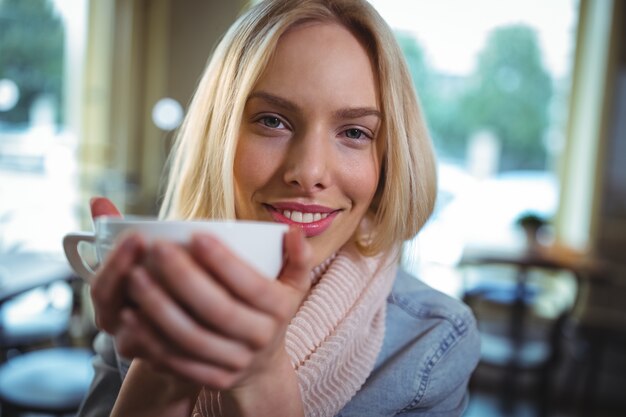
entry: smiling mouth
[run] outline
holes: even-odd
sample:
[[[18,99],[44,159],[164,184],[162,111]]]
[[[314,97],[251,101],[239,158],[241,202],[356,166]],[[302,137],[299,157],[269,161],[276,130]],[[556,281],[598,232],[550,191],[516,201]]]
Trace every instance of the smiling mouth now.
[[[282,208],[271,206],[272,205],[264,205],[269,212],[274,221],[298,227],[303,231],[307,237],[317,236],[327,230],[331,225],[333,221],[342,210],[333,210],[326,208],[318,208],[314,206],[308,207],[309,211],[301,211],[294,208]]]
[[[323,213],[317,212],[313,213],[309,212],[303,212],[292,210],[277,210],[285,217],[296,223],[310,223],[314,222],[319,221],[328,217],[329,213]]]

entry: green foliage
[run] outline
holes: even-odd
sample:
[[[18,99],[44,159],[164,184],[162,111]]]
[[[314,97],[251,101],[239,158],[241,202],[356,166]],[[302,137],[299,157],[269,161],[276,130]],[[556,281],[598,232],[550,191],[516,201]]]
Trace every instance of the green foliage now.
[[[464,160],[468,138],[478,130],[490,130],[500,139],[502,146],[500,169],[544,168],[546,155],[542,143],[542,137],[549,124],[548,108],[553,94],[552,80],[541,62],[541,52],[534,30],[528,26],[516,25],[496,29],[490,35],[486,45],[479,57],[478,65],[471,77],[459,77],[435,72],[428,64],[422,49],[415,39],[405,34],[396,34],[404,52],[429,125],[435,146],[442,157]]]
[[[467,129],[457,123],[450,123],[458,118],[454,115],[459,111],[458,94],[454,87],[450,88],[450,84],[454,84],[455,80],[444,79],[442,75],[434,72],[430,67],[424,52],[422,48],[412,35],[402,32],[397,32],[396,37],[405,56],[414,85],[419,97],[425,117],[429,125],[429,129],[438,150],[442,150],[449,156],[462,157]]]
[[[544,166],[546,157],[542,144],[543,135],[548,126],[548,109],[552,93],[552,81],[541,61],[541,54],[534,30],[525,26],[517,25],[496,29],[489,38],[486,47],[479,58],[479,63],[470,87],[462,100],[470,130],[489,128],[502,142],[502,164],[504,168],[540,168]]]
[[[402,32],[396,33],[396,38],[403,52],[411,74],[415,88],[422,99],[430,95],[428,89],[431,72],[428,68],[423,50],[421,47],[410,34]]]
[[[61,19],[56,15],[50,0],[0,0],[0,79],[7,78],[13,80],[18,86],[20,93],[20,100],[13,109],[5,112],[0,112],[0,122],[17,123],[28,123],[28,111],[36,97],[41,94],[51,95],[57,104],[57,108],[61,109],[63,70],[64,31]]]

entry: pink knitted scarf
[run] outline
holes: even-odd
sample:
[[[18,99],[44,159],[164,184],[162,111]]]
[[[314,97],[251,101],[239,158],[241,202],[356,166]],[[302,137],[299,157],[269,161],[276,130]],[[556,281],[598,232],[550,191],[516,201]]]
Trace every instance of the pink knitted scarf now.
[[[390,254],[364,258],[353,245],[348,245],[313,271],[314,286],[288,327],[286,337],[286,349],[298,377],[306,417],[332,417],[341,410],[361,387],[371,372],[383,342],[386,305],[386,299],[391,289],[396,273],[395,257]],[[219,416],[219,402],[216,394],[203,389],[196,405],[194,415],[209,416]]]

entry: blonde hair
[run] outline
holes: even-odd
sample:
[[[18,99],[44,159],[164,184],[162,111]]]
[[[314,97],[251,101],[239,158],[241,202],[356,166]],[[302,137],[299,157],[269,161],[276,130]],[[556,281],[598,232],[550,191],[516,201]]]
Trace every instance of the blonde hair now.
[[[370,53],[378,78],[381,109],[383,117],[377,140],[382,164],[380,182],[369,212],[367,232],[360,231],[355,237],[363,254],[371,255],[396,247],[402,241],[413,237],[428,219],[434,206],[436,191],[435,161],[429,136],[403,55],[389,27],[373,8],[364,0],[272,0],[259,3],[239,18],[226,33],[214,52],[201,79],[172,151],[170,171],[160,217],[186,219],[202,218],[235,219],[234,175],[233,170],[235,153],[241,120],[248,97],[267,65],[282,34],[293,25],[311,21],[334,21],[348,28],[365,46]]]

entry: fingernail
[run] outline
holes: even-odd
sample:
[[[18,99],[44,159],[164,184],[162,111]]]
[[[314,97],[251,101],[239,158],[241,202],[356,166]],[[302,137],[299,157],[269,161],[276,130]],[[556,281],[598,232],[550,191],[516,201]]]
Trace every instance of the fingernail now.
[[[146,278],[144,274],[146,274],[138,267],[136,267],[131,270],[130,276],[131,274],[131,283],[140,287],[142,287],[146,285]],[[132,289],[133,285],[131,285]]]
[[[89,201],[89,205],[90,209],[93,209],[94,207],[103,197],[99,196],[93,196],[95,197],[91,197]]]
[[[122,245],[122,249],[125,250],[130,251],[134,250],[137,244],[137,240],[135,236],[136,235],[129,234],[123,238]]]
[[[215,240],[212,236],[204,234],[197,234],[192,237],[193,241],[203,249],[210,249],[214,246],[214,242]]]
[[[171,254],[171,249],[168,243],[163,241],[155,241],[153,245],[153,249],[155,253],[158,257],[164,257],[169,256],[170,252]]]
[[[126,325],[136,325],[137,322],[136,315],[131,308],[125,308],[121,310],[120,315],[120,321],[124,323]]]
[[[134,305],[138,305],[136,300],[140,299],[142,295],[149,289],[150,283],[150,279],[147,275],[147,272],[143,271],[138,268],[134,268],[130,274],[130,278],[128,282],[128,303]]]

